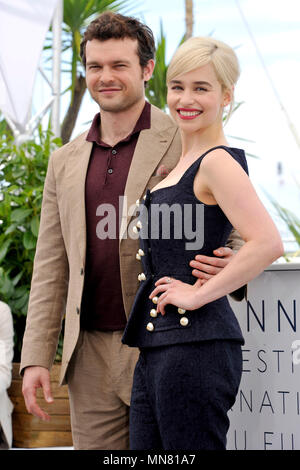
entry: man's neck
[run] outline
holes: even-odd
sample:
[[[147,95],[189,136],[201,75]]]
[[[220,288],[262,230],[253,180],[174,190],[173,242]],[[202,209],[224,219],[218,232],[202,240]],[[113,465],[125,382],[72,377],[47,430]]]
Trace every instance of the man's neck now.
[[[145,100],[141,100],[129,109],[123,111],[117,112],[108,112],[101,110],[100,137],[102,141],[111,146],[113,146],[128,136],[133,130],[142,112],[145,105]]]

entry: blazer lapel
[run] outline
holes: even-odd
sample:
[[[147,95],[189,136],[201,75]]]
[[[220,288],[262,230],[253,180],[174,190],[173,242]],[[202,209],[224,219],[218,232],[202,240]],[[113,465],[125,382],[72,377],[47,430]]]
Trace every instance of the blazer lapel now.
[[[169,147],[173,139],[177,129],[169,117],[155,107],[151,106],[151,128],[141,131],[135,150],[129,171],[124,194],[124,199],[123,210],[120,229],[120,241],[127,232],[128,225],[132,217],[128,211],[143,194],[147,186],[148,181]],[[86,224],[85,201],[85,185],[86,177],[92,146],[91,142],[86,141],[87,132],[86,132],[73,141],[69,149],[70,154],[66,168],[68,192],[72,209],[74,228],[77,238],[80,255],[84,267],[86,256]]]
[[[131,220],[130,209],[134,207],[137,201],[145,191],[148,182],[154,171],[166,152],[176,132],[176,127],[168,117],[159,110],[152,106],[151,109],[151,128],[141,131],[132,160],[127,179],[124,195],[123,207],[119,239],[126,238],[127,227]]]
[[[86,141],[86,137],[87,133],[85,133],[74,141],[70,153],[67,170],[68,191],[72,210],[73,230],[75,230],[80,254],[82,259],[83,266],[85,265],[86,253],[86,223],[85,200],[85,184],[87,171],[93,143]]]

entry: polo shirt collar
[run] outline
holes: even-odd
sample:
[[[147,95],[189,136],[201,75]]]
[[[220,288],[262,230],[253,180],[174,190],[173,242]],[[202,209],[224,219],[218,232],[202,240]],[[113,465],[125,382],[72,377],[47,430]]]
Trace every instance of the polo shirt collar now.
[[[125,138],[119,142],[127,142],[137,133],[145,129],[150,129],[151,125],[151,106],[149,102],[145,101],[145,104],[142,112],[136,123],[136,124],[132,132]],[[101,120],[101,116],[100,112],[95,115],[93,119],[92,124],[86,138],[87,141],[95,143],[100,146],[110,147],[111,146],[100,140],[99,132]]]

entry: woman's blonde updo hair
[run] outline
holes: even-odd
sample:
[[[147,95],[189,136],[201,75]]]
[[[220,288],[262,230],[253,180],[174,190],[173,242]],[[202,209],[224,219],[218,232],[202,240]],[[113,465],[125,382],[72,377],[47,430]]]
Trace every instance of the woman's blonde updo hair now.
[[[233,89],[239,77],[240,73],[239,63],[236,55],[233,49],[225,43],[210,37],[192,37],[179,46],[172,58],[167,73],[167,84],[179,76],[209,63],[212,63],[218,80],[224,90],[229,89],[232,94],[232,98],[227,118],[228,119],[233,107]]]

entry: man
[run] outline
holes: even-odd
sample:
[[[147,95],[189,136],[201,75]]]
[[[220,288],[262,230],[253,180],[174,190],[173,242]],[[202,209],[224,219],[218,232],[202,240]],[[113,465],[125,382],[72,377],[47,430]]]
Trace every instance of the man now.
[[[121,337],[137,288],[141,265],[136,256],[138,241],[131,230],[133,209],[147,188],[151,188],[163,178],[163,169],[173,169],[180,155],[180,141],[177,129],[169,117],[145,101],[144,86],[151,77],[154,67],[155,46],[151,30],[133,18],[111,13],[104,13],[88,27],[81,45],[81,56],[85,67],[88,90],[101,109],[101,115],[96,115],[89,131],[55,152],[50,159],[44,191],[40,229],[36,253],[26,328],[22,350],[21,373],[24,372],[23,391],[28,411],[43,419],[50,418],[36,403],[36,388],[42,387],[46,401],[52,402],[49,373],[55,354],[62,321],[65,313],[65,329],[61,376],[61,383],[67,383],[69,388],[72,430],[75,449],[128,449],[128,414],[133,372],[139,351],[121,344]],[[225,257],[218,259],[219,268],[214,260],[201,258],[191,267],[203,269],[204,280],[226,264],[231,256],[231,248],[222,248]],[[107,223],[113,236],[105,237],[106,218],[112,207],[117,214],[122,210],[120,230],[118,220],[115,226],[109,218]]]

